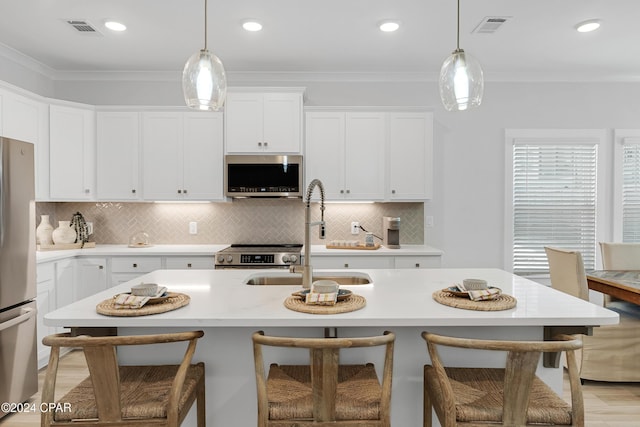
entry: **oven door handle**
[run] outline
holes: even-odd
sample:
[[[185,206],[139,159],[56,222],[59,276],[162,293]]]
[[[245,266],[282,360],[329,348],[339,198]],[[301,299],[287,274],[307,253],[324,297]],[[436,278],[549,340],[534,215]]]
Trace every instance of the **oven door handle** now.
[[[0,324],[0,332],[1,332],[15,326],[28,320],[36,314],[36,309],[30,308],[23,308],[23,313],[20,315],[5,322]]]

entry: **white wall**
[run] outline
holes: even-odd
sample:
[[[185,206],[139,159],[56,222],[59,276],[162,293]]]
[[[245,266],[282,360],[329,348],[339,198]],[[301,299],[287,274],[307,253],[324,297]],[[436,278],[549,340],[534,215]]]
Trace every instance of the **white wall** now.
[[[458,113],[448,113],[441,107],[436,82],[385,83],[381,82],[307,82],[298,80],[289,82],[235,81],[230,76],[230,86],[306,86],[305,106],[424,106],[434,112],[434,171],[435,183],[433,199],[425,204],[425,215],[434,215],[434,228],[426,228],[426,243],[444,249],[443,267],[503,267],[504,215],[504,128],[640,128],[640,83],[486,83],[483,104],[479,109]],[[94,82],[84,83],[56,82],[55,97],[93,104],[138,104],[183,105],[179,82],[152,82],[124,83]],[[606,229],[605,236],[610,237],[611,231]]]

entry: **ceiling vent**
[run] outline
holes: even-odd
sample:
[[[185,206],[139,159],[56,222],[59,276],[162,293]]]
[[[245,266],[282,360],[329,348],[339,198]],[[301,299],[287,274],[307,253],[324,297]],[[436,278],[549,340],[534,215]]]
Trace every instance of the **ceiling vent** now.
[[[95,27],[86,20],[77,20],[70,19],[64,21],[78,32],[84,35],[103,35],[97,31]]]
[[[498,17],[494,16],[492,17],[484,17],[480,23],[475,27],[472,33],[487,34],[492,34],[502,27],[506,22],[513,17],[507,16],[502,16]]]

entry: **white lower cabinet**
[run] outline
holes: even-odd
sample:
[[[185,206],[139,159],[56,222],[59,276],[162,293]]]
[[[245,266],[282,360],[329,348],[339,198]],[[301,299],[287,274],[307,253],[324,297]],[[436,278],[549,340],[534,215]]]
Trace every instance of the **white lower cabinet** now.
[[[211,256],[183,257],[178,256],[165,258],[165,269],[214,269],[215,265],[214,259],[213,255]]]
[[[82,299],[107,289],[107,271],[106,266],[107,262],[106,258],[85,258],[83,257],[76,260],[77,276],[74,298],[76,300]]]
[[[394,269],[394,261],[393,257],[377,256],[317,256],[311,258],[311,263],[314,269]]]
[[[396,269],[419,268],[441,268],[441,256],[396,256],[394,265]]]
[[[44,324],[44,316],[48,313],[56,309],[56,304],[54,263],[47,263],[37,265],[37,295],[36,299],[37,307],[37,349],[38,367],[39,369],[47,364],[50,348],[42,344],[42,339],[46,336],[55,333],[55,327],[48,326]]]
[[[144,257],[113,257],[111,260],[111,287],[128,281],[152,271],[162,269],[162,257]]]

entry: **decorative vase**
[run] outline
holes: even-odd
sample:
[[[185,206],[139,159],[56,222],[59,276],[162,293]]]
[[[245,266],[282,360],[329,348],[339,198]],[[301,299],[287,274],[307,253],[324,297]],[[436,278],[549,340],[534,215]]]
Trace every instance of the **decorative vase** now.
[[[75,243],[76,239],[76,232],[70,225],[70,221],[59,221],[59,225],[52,233],[52,237],[54,244],[70,244]]]
[[[53,228],[49,220],[49,215],[41,215],[41,220],[40,224],[36,227],[36,239],[38,244],[42,244],[49,245],[53,244],[52,236]]]

